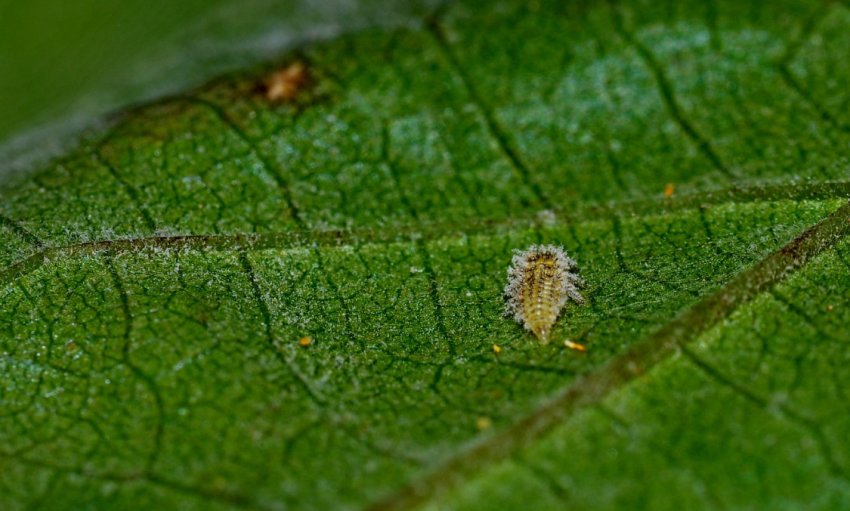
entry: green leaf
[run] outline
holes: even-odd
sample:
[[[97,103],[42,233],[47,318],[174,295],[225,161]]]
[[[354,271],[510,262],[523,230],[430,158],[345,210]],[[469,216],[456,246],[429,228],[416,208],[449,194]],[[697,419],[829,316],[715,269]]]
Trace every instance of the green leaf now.
[[[850,308],[846,290],[850,284],[850,244],[846,242],[819,257],[798,274],[757,297],[730,315],[726,321],[695,337],[691,346],[678,346],[679,352],[653,369],[650,377],[642,378],[589,407],[578,411],[539,442],[512,454],[511,460],[497,463],[429,508],[436,509],[481,509],[481,502],[498,501],[502,507],[515,509],[614,508],[681,509],[757,507],[775,509],[844,509],[850,500],[845,474],[850,458],[843,444],[849,427],[846,393]],[[577,392],[590,392],[583,386]]]
[[[129,111],[54,163],[0,183],[0,260],[0,502],[4,509],[403,509],[543,509],[846,508],[850,502],[846,373],[850,311],[850,187],[847,180],[848,8],[811,2],[632,2],[617,4],[469,0],[450,4],[413,27],[370,30],[311,45],[270,67],[227,76],[196,90]],[[587,353],[540,343],[503,314],[503,289],[512,252],[536,243],[559,243],[579,262],[587,305],[568,305],[551,337],[584,343]],[[271,103],[260,87],[268,75],[297,61],[306,64],[312,80],[292,102]]]
[[[79,0],[71,4],[54,0],[34,0],[27,2],[0,1],[0,95],[6,100],[0,103],[0,158],[6,167],[18,168],[45,160],[66,145],[70,137],[93,120],[124,105],[136,103],[198,85],[216,75],[256,64],[306,41],[326,38],[370,26],[396,26],[417,21],[437,0],[413,0],[391,4],[381,0],[322,0],[284,0],[276,3],[265,0],[126,0],[111,6],[97,0]]]

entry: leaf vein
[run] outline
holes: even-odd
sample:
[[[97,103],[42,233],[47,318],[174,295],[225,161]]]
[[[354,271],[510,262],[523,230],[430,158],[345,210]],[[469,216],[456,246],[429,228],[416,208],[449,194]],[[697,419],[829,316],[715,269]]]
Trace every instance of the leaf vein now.
[[[382,511],[407,509],[464,481],[488,462],[505,459],[544,435],[571,416],[578,410],[599,402],[612,392],[644,374],[653,367],[684,347],[708,329],[728,317],[730,313],[779,282],[823,252],[833,247],[850,233],[850,201],[787,244],[775,251],[747,270],[740,273],[728,283],[664,326],[600,368],[580,377],[530,413],[510,426],[486,439],[472,444],[431,472],[372,504],[368,509],[372,511]]]

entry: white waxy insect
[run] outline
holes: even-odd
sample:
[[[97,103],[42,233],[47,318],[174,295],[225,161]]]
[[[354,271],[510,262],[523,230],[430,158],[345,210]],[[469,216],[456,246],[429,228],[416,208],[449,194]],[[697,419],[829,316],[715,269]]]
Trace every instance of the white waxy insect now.
[[[578,290],[585,284],[577,272],[577,263],[569,257],[561,247],[550,245],[533,245],[523,251],[515,251],[508,273],[508,282],[504,292],[506,300],[506,315],[512,317],[535,335],[541,343],[546,344],[554,324],[567,301],[571,300],[580,304],[585,302]]]

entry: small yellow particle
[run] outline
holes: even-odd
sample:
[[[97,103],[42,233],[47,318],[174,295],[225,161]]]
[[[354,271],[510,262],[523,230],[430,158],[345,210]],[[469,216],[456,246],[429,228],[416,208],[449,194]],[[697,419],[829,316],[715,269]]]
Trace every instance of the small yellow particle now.
[[[298,342],[301,347],[307,347],[311,345],[313,341],[311,337],[307,336],[303,336]]]
[[[499,354],[502,350],[502,348],[497,344],[493,344],[492,346],[492,350],[495,354]]]
[[[476,422],[476,426],[479,431],[483,431],[492,428],[492,420],[488,417],[482,417],[477,418]]]
[[[827,309],[828,313],[829,312],[833,311],[834,307],[832,304],[828,304],[826,309]]]
[[[663,194],[665,198],[669,198],[672,197],[675,191],[675,185],[672,183],[667,183],[664,189],[664,190]]]
[[[578,343],[576,343],[568,339],[567,338],[564,342],[565,347],[578,351],[582,352],[586,352],[587,348],[583,345]]]

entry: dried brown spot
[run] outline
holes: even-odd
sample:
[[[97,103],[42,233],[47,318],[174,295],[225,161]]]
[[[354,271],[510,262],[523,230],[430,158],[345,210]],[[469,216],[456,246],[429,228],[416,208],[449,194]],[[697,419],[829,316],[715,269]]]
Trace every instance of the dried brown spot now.
[[[286,102],[294,100],[300,91],[304,89],[310,82],[310,76],[307,66],[301,61],[294,61],[285,67],[274,72],[267,77],[264,83],[265,87],[265,95],[268,100],[272,102]]]

